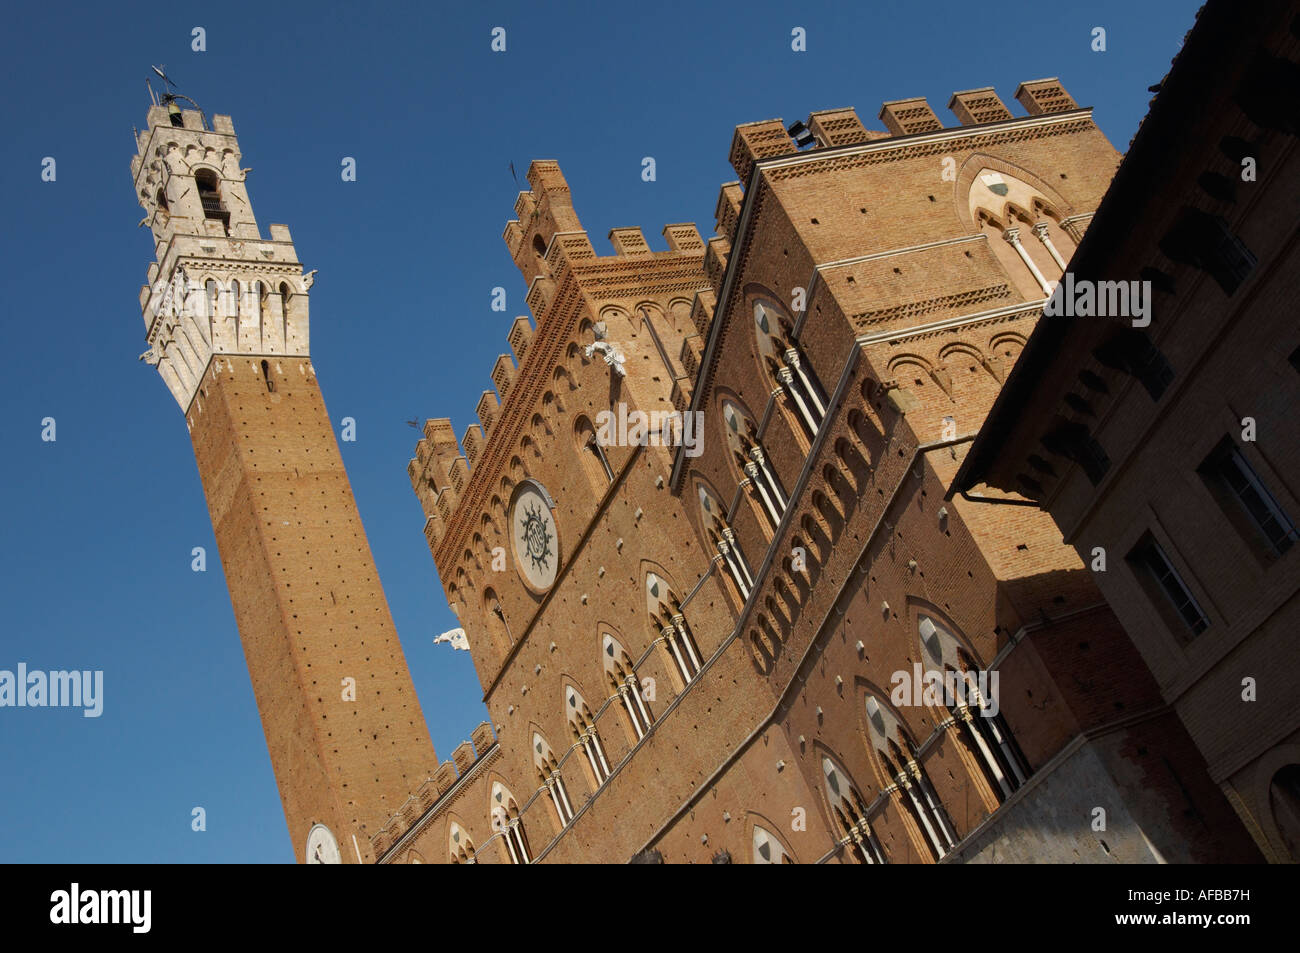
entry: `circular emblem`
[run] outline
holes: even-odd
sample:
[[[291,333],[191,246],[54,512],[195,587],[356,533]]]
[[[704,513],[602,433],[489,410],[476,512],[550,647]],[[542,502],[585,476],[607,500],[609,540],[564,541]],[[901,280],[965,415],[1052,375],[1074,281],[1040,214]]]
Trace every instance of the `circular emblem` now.
[[[549,590],[555,579],[560,557],[558,537],[549,496],[540,485],[526,481],[518,489],[512,502],[511,528],[512,542],[516,566],[527,584],[535,591]]]
[[[324,824],[316,823],[309,832],[306,851],[306,864],[341,864],[342,862],[337,842],[332,833]]]

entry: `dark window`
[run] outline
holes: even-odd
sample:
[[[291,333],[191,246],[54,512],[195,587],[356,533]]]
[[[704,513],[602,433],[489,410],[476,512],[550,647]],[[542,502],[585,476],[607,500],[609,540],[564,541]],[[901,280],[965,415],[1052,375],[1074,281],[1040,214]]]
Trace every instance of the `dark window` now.
[[[1297,540],[1297,531],[1295,526],[1231,439],[1226,437],[1197,470],[1216,497],[1230,508],[1228,512],[1234,523],[1264,544],[1270,556],[1279,556],[1288,551]]]
[[[1232,295],[1257,264],[1255,256],[1228,227],[1223,219],[1195,208],[1184,209],[1175,225],[1159,243],[1160,250],[1171,259],[1197,268],[1210,273],[1226,294]]]
[[[1095,349],[1093,353],[1099,362],[1108,367],[1125,372],[1137,378],[1154,400],[1158,401],[1174,378],[1174,371],[1163,354],[1143,331],[1133,328],[1126,328],[1116,333]]]
[[[1042,437],[1042,443],[1051,453],[1062,456],[1078,464],[1084,471],[1090,482],[1095,486],[1099,484],[1109,468],[1110,462],[1105,450],[1091,435],[1087,427],[1075,421],[1066,421],[1059,424]]]
[[[1165,615],[1175,617],[1190,633],[1187,640],[1200,634],[1209,626],[1209,620],[1176,571],[1162,548],[1148,535],[1130,555],[1129,560],[1145,578],[1144,582],[1150,583],[1167,602]]]
[[[210,170],[203,169],[195,173],[195,180],[201,205],[206,219],[221,221],[228,232],[230,215],[221,197],[219,181],[217,175]]]

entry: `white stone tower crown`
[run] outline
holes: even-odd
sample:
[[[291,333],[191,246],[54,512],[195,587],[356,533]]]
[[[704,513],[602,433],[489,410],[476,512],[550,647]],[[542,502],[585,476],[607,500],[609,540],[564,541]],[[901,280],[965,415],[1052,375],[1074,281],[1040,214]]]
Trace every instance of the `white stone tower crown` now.
[[[173,105],[150,107],[145,130],[139,133],[131,168],[137,197],[146,213],[141,223],[152,228],[156,257],[140,295],[149,349],[140,357],[156,367],[183,411],[187,413],[209,363],[224,355],[309,358],[308,292],[314,272],[304,275],[286,225],[271,224],[269,240],[260,236],[244,181],[250,169],[240,169],[241,154],[230,116],[214,115],[210,128],[200,110],[180,110]]]

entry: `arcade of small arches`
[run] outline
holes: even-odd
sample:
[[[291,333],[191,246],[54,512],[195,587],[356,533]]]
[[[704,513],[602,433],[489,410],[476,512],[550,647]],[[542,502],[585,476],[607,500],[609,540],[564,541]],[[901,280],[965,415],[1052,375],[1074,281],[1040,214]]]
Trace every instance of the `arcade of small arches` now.
[[[989,247],[1004,269],[1027,300],[1051,296],[1055,283],[1064,273],[1077,245],[1077,231],[1059,207],[1041,191],[1015,175],[985,167],[975,173],[968,195],[969,213],[976,229],[987,238]]]
[[[533,726],[531,737],[536,788],[522,807],[502,782],[494,785],[488,811],[495,837],[501,841],[503,857],[512,863],[529,863],[533,858],[523,818],[536,800],[549,802],[556,837],[573,821],[581,804],[574,801],[564,771],[578,771],[590,795],[597,793],[610,779],[618,766],[610,762],[598,725],[608,728],[610,718],[619,722],[631,749],[644,739],[655,723],[654,692],[647,689],[647,680],[639,673],[653,652],[658,652],[678,693],[685,691],[702,669],[702,657],[676,592],[666,580],[651,570],[645,577],[647,613],[652,627],[659,632],[635,662],[619,637],[606,626],[600,628],[599,649],[607,696],[594,711],[572,679],[564,681],[562,706],[569,745],[558,756],[542,727]],[[474,862],[474,849],[461,824],[451,828],[449,849],[452,862]]]

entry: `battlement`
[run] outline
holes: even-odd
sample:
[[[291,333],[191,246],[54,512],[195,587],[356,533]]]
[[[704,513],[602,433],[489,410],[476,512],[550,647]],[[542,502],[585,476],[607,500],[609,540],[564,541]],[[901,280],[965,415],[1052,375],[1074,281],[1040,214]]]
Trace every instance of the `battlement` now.
[[[414,458],[409,461],[407,470],[413,488],[427,521],[445,521],[454,507],[453,498],[459,493],[453,477],[458,471],[457,462],[466,463],[448,418],[427,419],[424,426],[424,436],[418,441]]]
[[[740,181],[722,186],[716,211],[718,234],[733,240],[743,189],[758,161],[818,149],[844,147],[890,138],[942,131],[945,127],[923,96],[884,102],[878,115],[886,130],[867,129],[852,107],[813,112],[806,121],[786,127],[781,119],[769,119],[736,126],[728,158]],[[947,107],[958,120],[958,126],[975,126],[1015,118],[991,86],[953,93]],[[1014,96],[1030,117],[1080,108],[1055,77],[1021,83]]]
[[[403,804],[371,838],[371,846],[377,859],[382,857],[397,842],[426,818],[436,813],[439,807],[458,784],[467,779],[474,770],[494,749],[497,740],[489,722],[482,722],[471,732],[471,739],[463,741],[454,749],[452,760],[442,762],[432,776],[428,777]]]
[[[449,526],[469,480],[469,470],[487,455],[497,423],[506,410],[535,334],[567,281],[582,281],[586,269],[624,262],[637,267],[676,257],[697,258],[709,286],[696,295],[689,317],[695,330],[673,345],[674,355],[692,379],[702,361],[702,349],[738,231],[748,182],[756,165],[764,160],[835,148],[850,148],[893,138],[942,131],[945,127],[923,96],[884,102],[878,116],[885,129],[869,129],[852,107],[823,109],[788,127],[778,118],[742,124],[734,129],[729,158],[738,178],[721,186],[715,208],[715,236],[705,239],[693,223],[671,223],[662,228],[667,251],[653,251],[639,226],[614,227],[608,233],[612,254],[598,256],[575,211],[571,190],[556,160],[534,160],[526,173],[529,188],[518,193],[514,205],[515,218],[506,223],[502,238],[527,284],[526,300],[537,326],[526,315],[515,318],[507,334],[511,354],[500,354],[489,371],[493,387],[483,392],[474,409],[479,422],[467,428],[458,444],[447,420],[429,421],[409,468],[426,519],[425,534],[434,549]],[[991,86],[954,92],[946,105],[962,128],[1016,119]],[[1022,82],[1014,95],[1029,117],[1078,108],[1057,79]],[[672,398],[675,407],[689,400],[691,380],[676,384]],[[432,427],[439,435],[436,451],[428,442]]]

